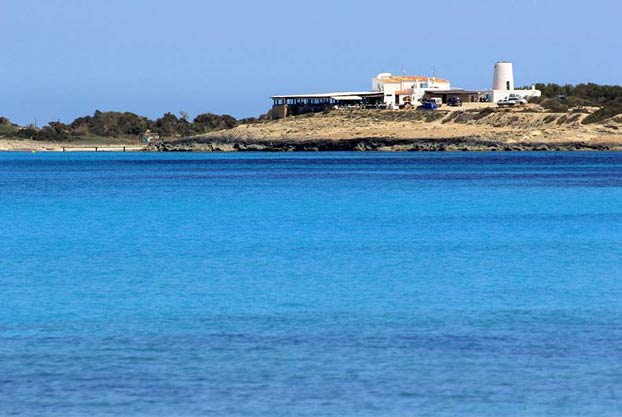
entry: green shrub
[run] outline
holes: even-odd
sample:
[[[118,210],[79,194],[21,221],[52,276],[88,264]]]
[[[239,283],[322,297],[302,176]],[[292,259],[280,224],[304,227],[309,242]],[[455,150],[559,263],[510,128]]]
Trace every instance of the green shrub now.
[[[18,126],[12,123],[11,123],[9,119],[4,117],[0,117],[0,136],[11,136],[15,135],[19,128]]]
[[[567,97],[565,101],[570,107],[583,107],[587,106],[588,107],[594,105],[591,101],[584,98],[572,96],[571,97]]]
[[[238,121],[233,117],[229,115],[218,115],[210,113],[205,113],[197,116],[193,121],[193,128],[195,132],[199,133],[203,133],[216,130],[230,129],[238,125]]]
[[[544,123],[548,124],[554,122],[557,118],[557,116],[553,115],[547,115],[543,120]]]
[[[616,116],[622,113],[622,107],[614,106],[609,107],[604,107],[589,115],[584,119],[583,118],[582,124],[588,124],[599,123]]]
[[[551,98],[545,98],[539,103],[541,107],[551,112],[556,113],[562,113],[568,111],[568,105],[560,100]]]
[[[486,107],[478,112],[476,116],[473,118],[476,120],[478,120],[489,115],[490,114],[494,113],[496,111],[494,108],[490,107]]]

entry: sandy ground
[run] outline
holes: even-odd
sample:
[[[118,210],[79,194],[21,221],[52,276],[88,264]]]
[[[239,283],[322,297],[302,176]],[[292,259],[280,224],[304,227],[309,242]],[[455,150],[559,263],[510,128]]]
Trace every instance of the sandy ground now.
[[[0,151],[43,152],[61,152],[65,151],[70,152],[93,152],[97,150],[97,152],[121,152],[125,150],[127,152],[140,151],[144,149],[144,145],[123,145],[97,144],[89,145],[70,143],[46,142],[23,139],[12,139],[0,138]]]
[[[452,107],[444,106],[436,112],[429,112],[413,110],[389,111],[340,110],[324,114],[308,115],[241,126],[225,131],[213,132],[205,136],[232,140],[241,139],[249,140],[308,139],[346,139],[369,138],[404,139],[436,139],[473,138],[507,143],[520,142],[557,142],[580,141],[595,143],[622,143],[622,122],[608,122],[604,124],[581,124],[581,120],[586,117],[588,113],[549,113],[534,105],[513,109],[498,109],[496,105],[487,103],[469,103],[462,107]],[[478,112],[487,107],[495,110],[481,117]]]

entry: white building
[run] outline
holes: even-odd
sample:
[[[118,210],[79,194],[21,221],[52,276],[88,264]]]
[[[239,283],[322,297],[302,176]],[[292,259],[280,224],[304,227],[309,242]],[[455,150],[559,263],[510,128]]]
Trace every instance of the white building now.
[[[493,82],[492,90],[487,91],[487,100],[494,103],[507,98],[510,96],[519,96],[527,98],[541,96],[541,91],[535,89],[535,85],[530,89],[516,89],[514,82],[513,64],[510,62],[502,61],[496,63],[494,67]]]
[[[388,108],[396,108],[407,103],[411,103],[416,106],[418,105],[417,101],[421,99],[427,91],[438,89],[441,90],[450,90],[451,86],[449,81],[437,77],[415,76],[397,76],[390,73],[381,73],[372,79],[372,90],[376,92],[384,92],[384,101]]]

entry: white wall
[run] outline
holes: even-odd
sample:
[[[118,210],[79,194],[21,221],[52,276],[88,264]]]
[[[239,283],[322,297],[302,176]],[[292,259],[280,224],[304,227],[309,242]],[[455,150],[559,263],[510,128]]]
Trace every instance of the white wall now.
[[[393,106],[395,103],[395,92],[399,90],[400,88],[400,84],[398,83],[390,83],[388,84],[384,84],[383,83],[382,88],[385,94],[385,96],[384,100],[386,105],[389,106]]]
[[[413,90],[411,97],[413,103],[416,104],[416,102],[424,96],[426,90],[438,88],[439,89],[450,89],[450,82],[439,82],[430,78],[426,81],[413,81],[391,82],[385,82],[382,78],[374,77],[372,80],[372,91],[384,91],[385,95],[384,101],[387,106],[392,107],[396,107],[395,96],[395,92],[403,90]],[[399,104],[404,104],[404,99],[405,95],[400,95]],[[421,86],[427,84],[426,88]]]

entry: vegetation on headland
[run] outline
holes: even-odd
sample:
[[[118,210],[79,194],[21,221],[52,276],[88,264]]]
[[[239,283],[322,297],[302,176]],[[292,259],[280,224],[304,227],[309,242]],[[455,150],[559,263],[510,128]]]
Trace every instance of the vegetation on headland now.
[[[164,138],[186,137],[235,127],[242,123],[250,123],[256,119],[249,119],[239,120],[229,115],[218,115],[210,113],[200,114],[191,121],[185,112],[181,112],[180,118],[170,112],[155,120],[127,112],[107,112],[97,111],[91,116],[80,117],[67,124],[58,121],[49,123],[40,129],[35,126],[21,127],[12,123],[6,118],[0,116],[0,136],[20,138],[54,142],[93,138],[142,138],[146,133]]]
[[[588,116],[581,122],[584,124],[599,123],[616,116],[622,113],[622,86],[616,85],[600,85],[593,83],[584,83],[576,85],[540,84],[536,84],[536,89],[542,91],[542,97],[532,99],[531,101],[550,111],[562,113],[572,111],[580,111],[585,107],[598,107],[599,109]]]

